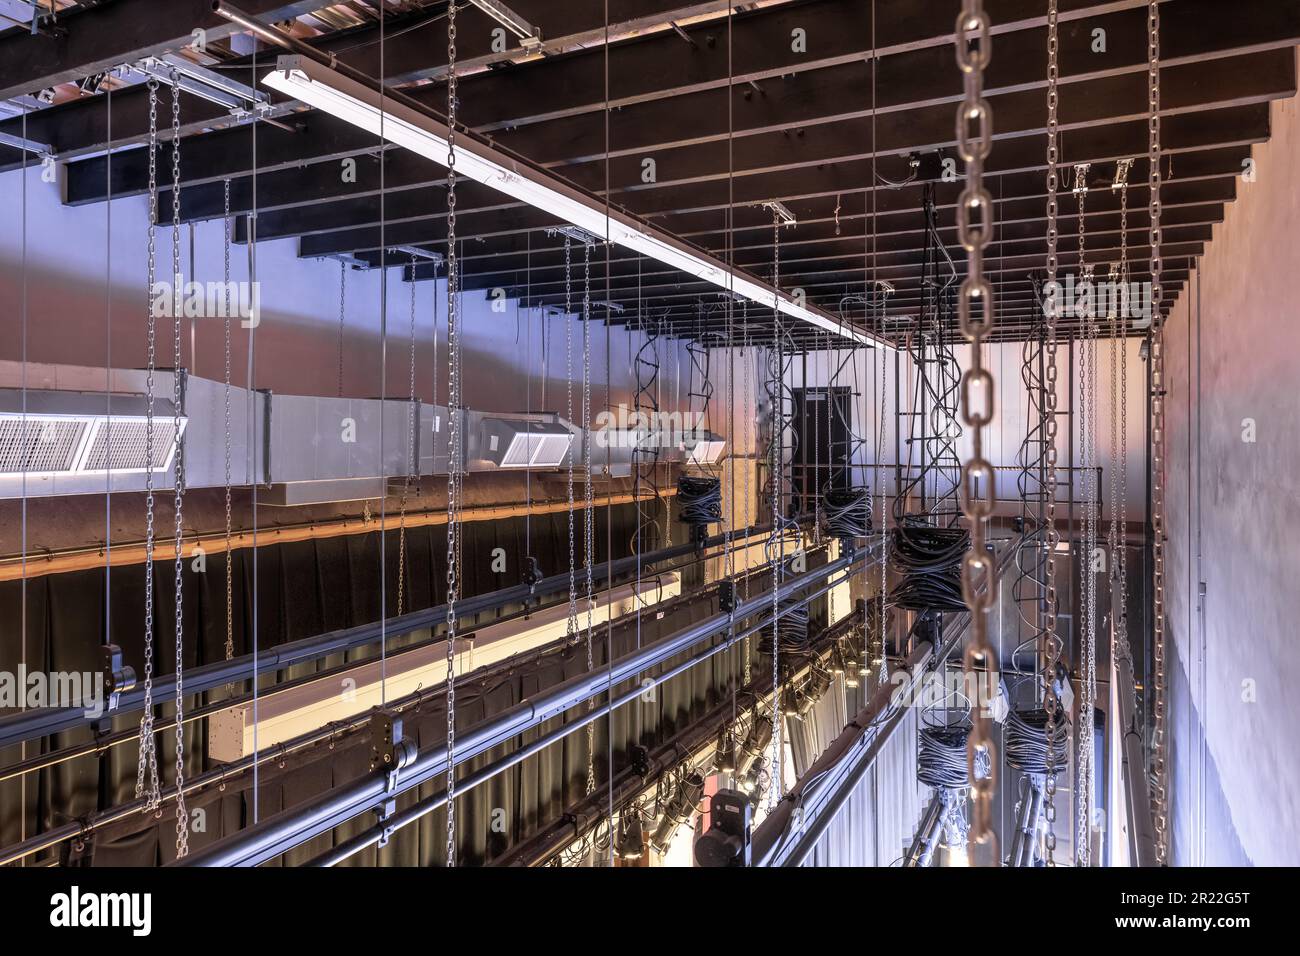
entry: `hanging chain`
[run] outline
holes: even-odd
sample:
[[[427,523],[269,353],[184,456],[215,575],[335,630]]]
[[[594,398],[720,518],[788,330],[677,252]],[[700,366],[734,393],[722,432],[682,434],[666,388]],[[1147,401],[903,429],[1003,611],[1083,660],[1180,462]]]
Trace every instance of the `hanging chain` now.
[[[1165,508],[1164,340],[1163,319],[1161,309],[1161,221],[1160,48],[1160,17],[1158,0],[1148,0],[1148,55],[1150,194],[1151,301],[1152,317],[1150,357],[1151,363],[1151,439],[1154,627],[1153,634],[1154,694],[1154,724],[1152,745],[1155,769],[1154,806],[1153,810],[1157,863],[1165,865],[1168,854],[1168,801],[1166,769],[1165,577]]]
[[[592,423],[591,404],[590,281],[591,243],[585,243],[582,341],[583,385],[582,427],[584,450],[584,556],[586,611],[586,665],[589,673],[594,670],[592,629],[594,605],[594,491],[592,479],[591,430]],[[588,762],[586,784],[586,794],[595,791],[595,722],[589,722],[586,727],[586,735]],[[595,698],[588,701],[588,709],[593,710],[596,705]]]
[[[567,473],[566,486],[567,494],[568,570],[569,574],[568,615],[566,626],[566,638],[569,643],[576,642],[579,626],[575,549],[575,467],[573,451],[571,446],[567,456]],[[564,243],[565,265],[565,299],[564,316],[566,359],[566,419],[571,425],[574,420],[573,391],[573,350],[572,293],[572,253],[570,239],[566,237]]]
[[[1114,494],[1115,520],[1112,524],[1118,526],[1113,560],[1118,586],[1118,610],[1115,614],[1115,639],[1117,655],[1132,664],[1132,656],[1127,627],[1127,360],[1126,336],[1119,341],[1119,398],[1116,403],[1118,411],[1118,467],[1114,470],[1118,485]],[[1128,176],[1133,160],[1122,160],[1120,164],[1120,206],[1121,256],[1118,270],[1121,294],[1117,301],[1122,310],[1119,319],[1119,328],[1126,329],[1131,306],[1127,236],[1128,220]],[[1130,691],[1134,694],[1133,709],[1136,713],[1136,691],[1130,683]]]
[[[234,655],[232,586],[233,580],[231,535],[232,527],[231,413],[231,376],[232,362],[231,333],[232,327],[231,268],[230,264],[232,223],[230,207],[231,183],[227,178],[224,183],[223,218],[223,275],[225,294],[224,335],[224,472],[225,550],[225,593],[226,613],[225,660],[232,660]]]
[[[409,366],[407,424],[408,460],[399,507],[399,551],[396,613],[399,617],[404,613],[405,579],[407,550],[406,517],[411,486],[418,473],[417,451],[415,374],[416,366],[416,294],[415,271],[418,260],[412,255],[410,264],[411,270],[409,313]]]
[[[1057,633],[1058,598],[1055,573],[1057,548],[1060,538],[1056,522],[1057,476],[1057,376],[1057,323],[1061,303],[1058,291],[1045,302],[1046,364],[1041,405],[1045,438],[1046,506],[1045,510],[1046,588],[1042,626],[1042,672],[1044,709],[1047,715],[1046,733],[1047,747],[1044,809],[1046,858],[1049,866],[1054,866],[1057,776],[1056,735],[1062,716],[1055,683],[1056,671],[1063,645]],[[1048,28],[1047,217],[1047,287],[1053,289],[1057,280],[1058,206],[1058,114],[1059,52],[1057,0],[1049,0],[1047,19]]]
[[[1077,743],[1076,774],[1075,857],[1079,866],[1090,865],[1090,830],[1092,801],[1093,745],[1092,730],[1095,701],[1095,580],[1093,565],[1095,550],[1095,424],[1093,403],[1095,374],[1095,326],[1093,310],[1088,307],[1081,316],[1079,375],[1079,411],[1083,519],[1080,567],[1081,620],[1080,624],[1081,654],[1080,697],[1076,723]],[[1078,203],[1077,216],[1080,283],[1092,284],[1092,268],[1086,263],[1086,210],[1088,162],[1074,165],[1074,194]]]
[[[780,238],[781,218],[774,209],[773,281],[774,297],[773,313],[775,361],[771,367],[774,385],[771,417],[773,433],[770,440],[771,500],[773,531],[777,546],[771,553],[772,623],[772,720],[773,732],[770,771],[772,780],[769,793],[770,806],[774,807],[781,801],[784,779],[784,720],[781,707],[782,686],[780,679],[779,589],[784,576],[785,532],[783,508],[784,424],[784,371],[783,348],[784,328],[778,303],[780,274]]]
[[[158,204],[157,155],[158,140],[157,125],[158,80],[151,78],[147,82],[149,105],[148,187],[149,209],[147,232],[147,337],[145,475],[146,504],[144,626],[143,707],[140,730],[135,798],[147,797],[144,810],[158,813],[160,802],[160,790],[157,763],[157,749],[154,733],[153,674],[155,518],[154,473],[155,461],[154,432],[156,345],[156,315],[154,304],[157,247],[156,238]],[[149,790],[145,790],[146,766],[150,780]]]
[[[968,273],[958,292],[959,327],[970,346],[970,363],[962,382],[962,420],[971,432],[971,457],[963,468],[962,510],[970,525],[970,546],[962,565],[962,593],[971,615],[970,634],[965,653],[964,669],[969,676],[983,672],[994,687],[999,663],[988,637],[988,613],[997,598],[997,566],[986,547],[988,521],[997,500],[992,466],[983,455],[983,429],[993,421],[995,388],[992,373],[983,366],[983,347],[995,321],[992,286],[983,271],[983,255],[993,233],[992,199],[983,186],[984,164],[992,145],[992,113],[983,95],[983,75],[991,58],[990,25],[981,0],[964,0],[956,25],[956,60],[964,78],[964,101],[958,106],[957,125],[958,152],[967,165],[965,188],[959,202],[957,232],[969,258]],[[988,845],[997,859],[997,838],[992,825],[992,799],[997,787],[998,762],[988,709],[972,710],[972,727],[966,747],[973,803],[970,841]],[[987,773],[982,776],[976,771],[987,761]],[[971,125],[976,123],[977,135],[971,139]]]
[[[446,866],[456,866],[455,779],[455,683],[457,572],[459,549],[459,527],[461,450],[460,405],[461,400],[460,355],[457,303],[457,289],[459,278],[456,243],[456,201],[455,146],[457,106],[456,41],[456,2],[448,5],[448,64],[447,87],[448,106],[447,199],[448,210],[447,301],[449,378],[449,458],[447,534],[447,641],[446,645],[447,775]]]
[[[337,397],[341,398],[343,393],[345,307],[347,264],[340,260],[339,306],[338,313],[337,351]]]
[[[184,563],[183,540],[183,506],[185,489],[184,446],[182,431],[184,404],[182,337],[182,309],[174,309],[173,364],[174,522],[175,572],[175,761],[177,794],[176,811],[176,849],[178,858],[184,858],[189,852],[188,841],[189,823],[185,805],[184,782],[185,745],[184,741],[183,654],[183,577]],[[177,302],[180,298],[181,280],[180,205],[181,180],[180,159],[180,88],[179,77],[174,70],[171,77],[172,105],[172,268]]]

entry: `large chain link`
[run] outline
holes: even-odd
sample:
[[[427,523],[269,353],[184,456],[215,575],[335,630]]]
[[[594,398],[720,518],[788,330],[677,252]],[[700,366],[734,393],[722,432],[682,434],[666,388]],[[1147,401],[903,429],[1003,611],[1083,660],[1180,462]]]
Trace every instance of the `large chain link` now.
[[[182,422],[184,411],[184,382],[182,344],[182,309],[174,309],[173,364],[174,519],[175,582],[175,762],[177,795],[176,806],[176,850],[178,859],[187,856],[189,825],[185,802],[184,783],[185,747],[184,742],[183,655],[183,574],[185,558],[183,548],[183,507],[185,490],[184,449]],[[172,270],[176,295],[175,301],[179,302],[182,283],[180,220],[181,171],[180,166],[180,77],[174,69],[171,76],[172,109]]]
[[[1148,54],[1151,282],[1151,444],[1154,620],[1153,624],[1154,708],[1153,748],[1155,777],[1153,812],[1157,863],[1165,865],[1168,853],[1168,803],[1166,762],[1165,557],[1165,508],[1164,339],[1161,306],[1161,210],[1160,35],[1159,0],[1148,0]]]
[[[157,124],[158,80],[151,78],[147,82],[149,105],[147,263],[147,347],[145,461],[145,503],[146,507],[143,680],[143,709],[141,719],[135,797],[146,797],[145,811],[157,813],[159,809],[160,799],[156,741],[154,735],[153,674],[155,515],[154,478],[155,458],[154,433],[156,346],[156,313],[154,305],[156,278],[156,229],[158,207],[157,157],[158,137]],[[145,790],[146,767],[150,780],[149,790]]]
[[[456,243],[456,200],[455,147],[457,106],[456,41],[456,2],[448,5],[448,65],[447,88],[448,107],[447,198],[448,210],[447,303],[449,380],[448,384],[449,456],[447,535],[447,631],[446,654],[447,771],[446,866],[456,866],[455,775],[455,669],[458,583],[459,529],[461,450],[461,379],[459,366],[460,354],[457,301],[459,274]]]
[[[584,243],[584,272],[582,344],[583,377],[582,381],[583,393],[582,420],[584,467],[583,503],[584,523],[584,555],[586,626],[586,665],[589,673],[594,670],[593,646],[594,582],[594,550],[595,530],[594,489],[592,475],[591,341],[590,324],[591,302],[591,242]],[[587,760],[586,794],[595,791],[595,722],[589,722],[586,727]],[[594,698],[587,703],[589,711],[595,708]]]
[[[1056,522],[1057,474],[1057,379],[1057,321],[1060,310],[1059,292],[1047,301],[1045,310],[1046,366],[1044,374],[1042,410],[1046,459],[1045,470],[1046,489],[1044,546],[1046,550],[1045,573],[1046,592],[1043,610],[1042,671],[1044,708],[1048,716],[1046,728],[1047,750],[1044,810],[1045,824],[1045,847],[1048,865],[1054,865],[1057,776],[1056,736],[1062,713],[1054,679],[1063,645],[1057,633],[1058,597],[1055,572],[1057,548],[1060,538]],[[1049,0],[1047,19],[1048,30],[1047,213],[1047,286],[1052,289],[1057,280],[1058,208],[1058,119],[1059,49],[1057,0]]]
[[[232,527],[231,373],[232,365],[231,335],[232,331],[231,270],[230,266],[232,225],[230,200],[231,184],[229,179],[224,181],[223,200],[223,275],[225,294],[224,333],[224,480],[225,544],[225,597],[226,613],[225,660],[232,660],[234,655],[232,586],[233,580],[231,535]]]
[[[962,591],[971,615],[970,634],[963,659],[966,674],[985,673],[990,686],[995,686],[999,663],[988,636],[988,613],[998,597],[997,565],[986,547],[988,522],[997,500],[992,466],[984,456],[983,432],[994,419],[995,385],[992,373],[983,366],[983,347],[995,321],[992,285],[984,274],[983,254],[992,237],[994,213],[990,194],[983,187],[984,164],[992,145],[992,112],[983,95],[983,76],[991,57],[990,22],[981,0],[964,0],[956,23],[955,52],[964,82],[964,100],[958,107],[956,127],[958,151],[966,165],[966,184],[958,204],[957,233],[968,256],[968,273],[958,292],[959,327],[970,346],[970,363],[962,382],[961,413],[971,435],[971,456],[962,469],[962,510],[970,525],[970,547],[962,564]],[[992,718],[986,707],[972,710],[972,726],[967,745],[968,766],[974,804],[970,834],[971,842],[989,847],[992,860],[999,856],[992,812],[998,777],[997,747],[992,734]],[[982,775],[977,771],[987,764],[987,772]]]

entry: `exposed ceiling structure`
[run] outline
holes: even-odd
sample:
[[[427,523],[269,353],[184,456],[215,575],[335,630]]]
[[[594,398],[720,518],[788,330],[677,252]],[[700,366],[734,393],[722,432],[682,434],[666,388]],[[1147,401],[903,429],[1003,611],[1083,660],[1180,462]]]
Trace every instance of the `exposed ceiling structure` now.
[[[0,553],[0,867],[281,865],[1147,867],[1271,853],[1254,820],[1288,818],[1212,765],[1257,748],[1260,725],[1287,726],[1293,656],[1265,645],[1269,717],[1210,723],[1205,706],[1234,697],[1249,642],[1209,642],[1210,587],[1242,595],[1275,568],[1204,555],[1202,489],[1284,553],[1294,451],[1255,436],[1295,417],[1250,379],[1257,359],[1274,391],[1297,371],[1288,342],[1242,360],[1237,340],[1273,321],[1295,265],[1298,2],[1182,0],[0,0],[0,201],[15,203],[0,249]],[[1202,356],[1202,279],[1221,282],[1207,335],[1230,361]],[[1267,593],[1242,610],[1282,632],[1281,598]],[[1226,849],[1203,847],[1210,816]]]
[[[755,274],[771,277],[771,200],[785,204],[798,220],[782,234],[782,287],[849,321],[862,321],[861,296],[878,281],[896,288],[890,309],[905,313],[919,305],[923,197],[930,178],[948,253],[961,270],[965,255],[950,226],[961,183],[943,169],[956,169],[952,109],[961,91],[950,61],[949,3],[880,3],[877,10],[853,0],[739,4],[728,22],[728,3],[611,3],[606,27],[603,3],[515,3],[519,16],[545,27],[540,48],[492,53],[493,20],[471,5],[461,25],[461,116],[484,140],[524,157],[553,175]],[[236,123],[221,105],[194,101],[185,108],[182,221],[220,217],[225,179],[231,179],[233,212],[258,211],[258,241],[296,236],[304,257],[347,256],[377,266],[394,245],[438,250],[446,238],[445,172],[409,150],[380,149],[373,137],[318,111],[282,110],[271,96],[275,120],[256,124]],[[1293,95],[1300,14],[1292,4],[1253,0],[1237,4],[1223,30],[1202,28],[1219,8],[1214,0],[1179,0],[1162,33],[1165,309],[1173,302],[1235,191],[1253,145],[1268,140],[1268,101]],[[1117,160],[1132,158],[1129,226],[1140,234],[1147,226],[1144,2],[1061,3],[1061,164],[1089,163],[1086,259],[1103,269],[1119,257],[1119,194],[1111,189]],[[987,174],[998,223],[989,269],[1000,299],[998,336],[1016,339],[1028,328],[1045,247],[1046,49],[1042,4],[1007,2],[990,9],[999,48],[985,80],[998,143]],[[119,0],[61,18],[67,39],[41,45],[13,30],[0,37],[0,94],[30,94],[182,44],[197,22],[207,31],[207,55],[187,54],[254,90],[274,53],[236,55],[231,49],[231,24],[201,3],[177,2],[144,23],[131,0]],[[369,4],[342,4],[319,11],[269,1],[239,6],[266,21],[291,21],[292,33],[439,112],[445,110],[442,5],[390,4],[380,24]],[[500,288],[531,303],[556,304],[563,296],[562,255],[553,217],[470,182],[458,201],[465,290]],[[23,160],[13,136],[66,160],[66,201],[83,205],[144,192],[148,178],[144,152],[101,153],[109,138],[106,96],[89,93],[0,122],[0,169]],[[710,285],[616,248],[596,257],[592,281],[627,323],[653,313],[686,335],[725,327],[724,306]],[[148,137],[143,91],[137,85],[114,92],[111,139],[121,145]],[[1065,194],[1060,223],[1062,257],[1077,253],[1077,209]],[[339,160],[359,161],[356,182],[341,181]],[[1150,257],[1139,239],[1129,249],[1135,263]],[[717,314],[700,322],[701,300]]]

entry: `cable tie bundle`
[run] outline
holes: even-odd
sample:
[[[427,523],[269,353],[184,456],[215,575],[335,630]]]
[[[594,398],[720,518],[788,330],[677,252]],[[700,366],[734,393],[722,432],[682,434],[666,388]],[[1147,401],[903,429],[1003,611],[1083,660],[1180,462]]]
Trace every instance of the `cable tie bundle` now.
[[[871,498],[866,488],[829,490],[823,494],[824,529],[830,536],[842,539],[863,538],[872,532]]]
[[[678,516],[679,520],[687,524],[701,526],[720,522],[722,518],[722,500],[720,480],[716,477],[683,475],[679,477],[677,482],[679,511]]]
[[[890,552],[891,565],[904,576],[891,595],[891,604],[913,610],[963,611],[966,607],[961,588],[960,577],[961,564],[970,542],[969,530],[960,527],[942,528],[932,527],[916,516],[909,516],[892,531]]]
[[[1023,773],[1045,775],[1049,773],[1048,760],[1048,714],[1042,709],[1013,710],[1008,714],[1004,731],[1004,746],[1008,766]],[[1067,716],[1063,712],[1055,723],[1053,757],[1051,772],[1058,772],[1064,767],[1067,753],[1069,728]]]
[[[917,779],[923,784],[938,789],[955,789],[967,787],[969,783],[966,746],[970,728],[966,726],[938,726],[921,728],[919,735],[919,751],[917,761]]]

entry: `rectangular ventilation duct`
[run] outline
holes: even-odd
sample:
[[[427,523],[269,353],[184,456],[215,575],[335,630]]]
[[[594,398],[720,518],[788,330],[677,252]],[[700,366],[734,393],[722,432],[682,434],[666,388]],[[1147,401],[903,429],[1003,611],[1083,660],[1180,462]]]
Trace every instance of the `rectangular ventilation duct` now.
[[[566,464],[573,439],[572,432],[557,421],[497,418],[484,416],[481,423],[479,457],[503,469],[528,468],[555,468]]]
[[[144,395],[113,395],[110,403],[106,393],[47,390],[28,390],[0,388],[0,480],[36,480],[107,472],[143,474],[147,469],[149,428]],[[165,472],[170,468],[177,443],[172,401],[159,399],[154,402],[153,443],[153,472]],[[180,434],[184,433],[186,418],[180,420]]]

